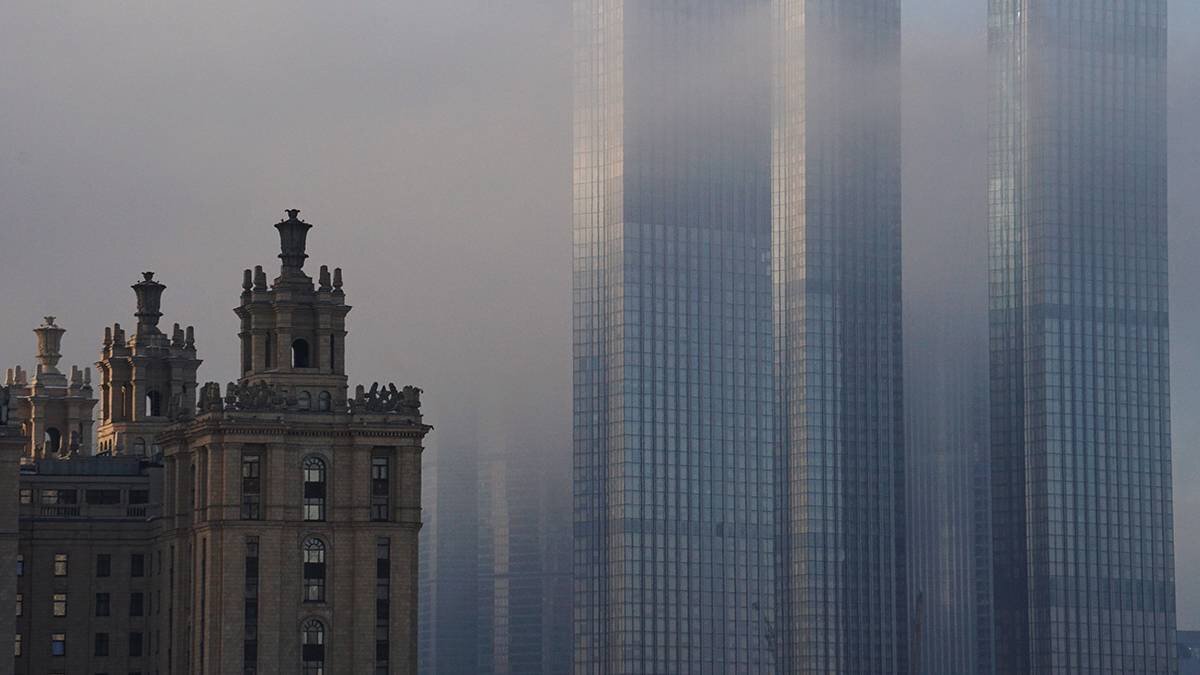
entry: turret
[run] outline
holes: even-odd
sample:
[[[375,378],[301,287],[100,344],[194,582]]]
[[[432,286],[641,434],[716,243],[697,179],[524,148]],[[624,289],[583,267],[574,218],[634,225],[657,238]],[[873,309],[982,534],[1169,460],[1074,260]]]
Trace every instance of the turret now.
[[[62,340],[66,330],[58,325],[54,316],[46,316],[42,324],[33,330],[37,339],[37,363],[32,381],[20,366],[7,370],[5,380],[7,402],[0,402],[4,410],[0,412],[10,426],[19,425],[28,441],[24,455],[32,460],[53,456],[90,455],[93,422],[92,413],[97,401],[93,397],[90,370],[72,366],[68,377],[59,368]]]
[[[307,238],[313,226],[299,219],[299,209],[288,209],[286,218],[275,225],[280,237],[280,275],[268,288],[262,266],[242,272],[241,303],[235,311],[241,320],[242,385],[266,383],[276,389],[279,397],[296,399],[313,411],[328,411],[345,408],[347,392],[344,345],[345,318],[351,308],[345,304],[340,268],[330,273],[329,266],[321,266],[316,286],[304,272]]]
[[[166,286],[156,280],[153,272],[144,272],[142,280],[130,286],[135,291],[137,328],[133,337],[128,340],[119,323],[105,330],[101,358],[96,365],[99,372],[102,404],[98,443],[100,451],[113,454],[155,455],[157,435],[174,420],[194,413],[197,392],[196,373],[201,362],[197,355],[193,329],[175,324],[169,336],[160,330],[162,299]]]

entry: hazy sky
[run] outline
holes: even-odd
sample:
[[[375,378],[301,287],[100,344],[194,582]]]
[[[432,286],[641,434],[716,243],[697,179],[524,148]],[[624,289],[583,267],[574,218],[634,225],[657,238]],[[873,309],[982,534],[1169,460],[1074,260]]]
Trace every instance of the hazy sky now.
[[[133,324],[133,284],[142,270],[155,270],[167,286],[164,323],[196,324],[204,380],[229,380],[237,375],[236,306],[244,267],[278,265],[275,223],[293,206],[312,224],[309,263],[343,267],[351,312],[348,363],[352,381],[390,380],[424,386],[437,447],[498,433],[513,442],[570,452],[570,3],[565,0],[384,0],[349,3],[280,1],[205,2],[11,0],[0,11],[0,366],[33,365],[33,326],[52,313],[67,330],[64,363],[94,362],[106,323]],[[907,0],[905,4],[905,175],[906,301],[912,315],[928,313],[935,299],[973,321],[985,278],[985,0]],[[1200,87],[1199,2],[1176,0],[1171,5],[1171,191],[1175,468],[1180,627],[1200,625],[1200,453],[1200,270]]]

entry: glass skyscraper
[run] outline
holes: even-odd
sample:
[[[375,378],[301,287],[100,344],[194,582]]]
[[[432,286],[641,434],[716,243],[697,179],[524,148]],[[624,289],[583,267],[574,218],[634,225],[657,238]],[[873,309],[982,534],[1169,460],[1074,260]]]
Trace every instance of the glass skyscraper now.
[[[770,0],[574,0],[574,355],[575,671],[576,675],[778,673],[772,657],[774,601],[772,414],[770,19]]]
[[[1177,672],[1168,346],[1166,105],[1167,0],[990,0],[989,43],[992,72],[989,164],[993,516],[997,664],[999,673],[1172,673]]]
[[[993,671],[990,502],[990,449],[988,429],[988,357],[984,284],[965,284],[970,292],[963,292],[963,281],[943,272],[943,292],[906,308],[905,348],[906,444],[908,475],[909,598],[913,671],[922,675],[991,675]]]
[[[777,369],[779,577],[777,637],[780,673],[905,673],[909,670],[905,514],[905,476],[902,383],[900,134],[900,1],[894,0],[775,0],[773,17],[776,83],[773,110],[774,311]]]

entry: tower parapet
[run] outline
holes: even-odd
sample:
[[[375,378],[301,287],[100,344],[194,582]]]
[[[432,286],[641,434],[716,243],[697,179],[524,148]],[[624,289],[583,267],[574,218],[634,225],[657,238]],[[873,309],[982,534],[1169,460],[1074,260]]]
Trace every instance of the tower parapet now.
[[[127,339],[125,330],[117,323],[106,329],[100,359],[96,364],[101,380],[101,423],[98,436],[99,451],[114,454],[155,455],[158,449],[156,436],[175,419],[194,412],[196,397],[196,372],[202,361],[197,357],[194,329],[175,324],[170,337],[160,329],[161,301],[166,286],[155,280],[153,272],[144,272],[142,280],[132,285],[137,299],[137,326],[133,337]]]

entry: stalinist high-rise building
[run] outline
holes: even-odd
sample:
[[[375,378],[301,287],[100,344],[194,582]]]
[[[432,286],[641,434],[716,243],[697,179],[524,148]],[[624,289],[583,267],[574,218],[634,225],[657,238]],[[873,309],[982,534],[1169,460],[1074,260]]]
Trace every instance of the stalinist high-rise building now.
[[[14,644],[16,674],[60,673],[331,674],[416,674],[417,573],[422,443],[431,428],[423,423],[419,388],[372,385],[349,391],[346,363],[348,311],[341,270],[321,269],[315,280],[304,272],[309,225],[293,210],[276,226],[281,237],[280,270],[272,281],[261,267],[245,271],[236,314],[240,321],[241,378],[227,385],[197,385],[198,350],[193,329],[174,326],[169,336],[159,328],[165,286],[148,273],[133,286],[137,299],[136,326],[128,336],[118,323],[104,332],[97,399],[88,369],[59,370],[62,329],[51,316],[37,329],[38,363],[32,375],[19,367],[9,371],[0,390],[0,469],[10,472],[0,509],[0,562],[12,562],[16,583],[0,584],[0,599],[16,605],[15,620],[0,621],[0,640]],[[90,445],[93,409],[100,403],[97,449]]]
[[[1167,233],[1167,0],[989,0],[991,80],[989,182],[992,463],[997,673],[1177,673],[1168,332]]]

